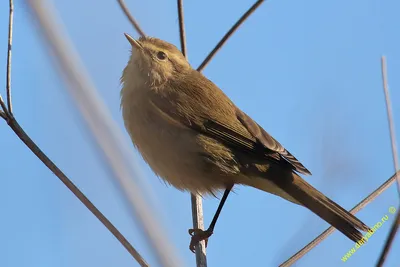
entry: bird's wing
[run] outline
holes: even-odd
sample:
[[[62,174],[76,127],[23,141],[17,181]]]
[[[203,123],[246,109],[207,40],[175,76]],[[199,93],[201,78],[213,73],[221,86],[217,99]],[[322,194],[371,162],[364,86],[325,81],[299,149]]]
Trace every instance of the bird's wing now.
[[[153,98],[153,103],[160,111],[178,124],[183,125],[222,142],[228,147],[240,152],[254,155],[257,159],[274,161],[289,167],[295,171],[304,174],[311,174],[298,160],[277,141],[252,119],[233,104],[229,98],[213,83],[197,71],[193,71],[190,76],[185,79],[181,79],[170,82],[169,86],[177,90],[162,93],[158,92],[156,97]],[[166,93],[162,100],[159,96]]]
[[[230,146],[245,152],[259,155],[264,158],[283,163],[289,163],[294,170],[300,173],[310,175],[310,171],[306,168],[287,150],[276,140],[270,135],[259,125],[246,114],[237,108],[236,113],[237,120],[243,125],[250,135],[243,134],[228,125],[212,120],[206,120],[204,123],[204,127],[207,133],[213,137],[222,141]]]
[[[277,153],[291,164],[297,172],[304,174],[311,175],[311,172],[306,168],[287,150],[276,140],[270,135],[259,125],[246,114],[237,108],[237,118],[246,128],[257,140],[257,142],[261,144],[266,148]]]

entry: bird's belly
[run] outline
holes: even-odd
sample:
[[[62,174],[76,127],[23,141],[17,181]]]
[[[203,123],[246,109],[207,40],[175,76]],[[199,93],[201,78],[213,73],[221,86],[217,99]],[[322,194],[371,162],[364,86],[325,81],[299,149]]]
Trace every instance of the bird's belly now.
[[[203,193],[216,191],[225,187],[226,177],[221,177],[221,173],[212,168],[203,155],[203,147],[199,144],[196,133],[188,129],[177,128],[161,119],[153,116],[142,116],[133,120],[131,119],[129,124],[125,119],[126,126],[129,130],[131,138],[133,142],[145,160],[156,174],[175,187],[180,190],[188,190],[194,193],[196,192]]]

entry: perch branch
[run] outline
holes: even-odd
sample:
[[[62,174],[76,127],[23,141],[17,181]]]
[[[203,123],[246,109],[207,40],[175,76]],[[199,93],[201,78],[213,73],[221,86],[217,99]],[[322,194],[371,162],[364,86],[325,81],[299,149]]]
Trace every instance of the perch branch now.
[[[202,203],[202,199],[200,195],[196,194],[197,195],[191,194],[191,203],[192,213],[193,227],[199,229],[204,229],[204,223]],[[186,39],[184,17],[183,4],[183,0],[177,0],[177,5],[179,21],[179,29],[181,48],[183,55],[187,58],[187,54]],[[203,239],[196,247],[196,267],[207,267],[207,262],[205,242]]]

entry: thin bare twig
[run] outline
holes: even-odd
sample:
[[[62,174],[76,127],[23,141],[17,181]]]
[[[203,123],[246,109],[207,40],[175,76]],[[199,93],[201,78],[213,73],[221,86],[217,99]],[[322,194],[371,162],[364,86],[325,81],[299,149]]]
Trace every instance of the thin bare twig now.
[[[4,112],[0,110],[0,117],[4,119],[5,120],[7,120],[7,118]]]
[[[197,195],[191,194],[191,202],[192,214],[193,228],[198,229],[204,229],[204,223],[202,203],[202,199],[200,195],[196,194]],[[179,20],[179,29],[181,48],[182,54],[187,58],[187,54],[186,41],[184,17],[183,4],[183,0],[177,0],[177,5]],[[205,242],[203,239],[196,247],[196,267],[207,267],[207,262]]]
[[[134,18],[130,13],[128,8],[123,0],[117,0],[121,8],[125,15],[128,19],[134,28],[141,36],[145,36],[145,34],[143,30],[142,30],[140,26]]]
[[[386,105],[390,136],[391,144],[394,169],[396,171],[400,169],[399,162],[397,147],[396,137],[395,132],[395,128],[392,109],[388,86],[387,73],[386,59],[383,55],[381,59],[382,77],[383,86],[385,97],[385,101]],[[399,195],[400,195],[400,176],[398,177],[397,178],[397,183]]]
[[[6,80],[6,91],[7,97],[8,111],[11,115],[13,112],[12,108],[11,89],[11,67],[12,47],[12,43],[13,35],[12,37],[13,31],[13,13],[14,7],[13,0],[9,0],[9,19],[8,36],[8,40],[7,59]]]
[[[9,117],[9,113],[6,105],[0,93],[0,106],[3,112],[6,116],[7,117]]]
[[[28,0],[32,13],[39,24],[41,32],[50,49],[57,64],[58,70],[69,86],[67,87],[82,115],[99,149],[106,159],[105,164],[113,173],[112,177],[117,183],[124,199],[131,209],[131,214],[137,218],[140,226],[155,253],[156,258],[162,266],[182,266],[181,262],[177,255],[173,245],[168,241],[167,234],[159,220],[154,219],[157,213],[152,213],[152,208],[146,200],[147,195],[142,185],[146,182],[131,165],[135,157],[129,148],[131,147],[123,136],[120,128],[112,118],[108,109],[102,100],[67,35],[51,2],[42,0]]]
[[[200,65],[197,69],[198,71],[202,71],[215,55],[222,47],[225,43],[231,36],[241,25],[264,1],[265,0],[258,0],[254,5],[250,7],[248,11],[244,14],[242,16],[231,28],[220,41],[209,54]]]
[[[29,149],[56,175],[67,187],[103,224],[121,243],[142,267],[147,267],[148,265],[138,252],[137,252],[120,232],[116,228],[94,205],[72,182],[44,153],[33,141],[22,128],[12,114],[11,83],[10,75],[11,71],[11,55],[12,33],[13,29],[12,25],[13,21],[12,17],[13,11],[13,2],[10,0],[10,17],[9,22],[8,45],[7,70],[7,99],[9,110],[5,109],[5,105],[4,101],[0,94],[0,105],[4,108],[4,112],[0,112],[0,116],[5,119],[10,127],[14,132]]]
[[[187,53],[186,40],[186,36],[184,24],[184,15],[183,4],[183,0],[177,0],[177,4],[179,21],[179,28],[180,36],[181,50],[183,54],[187,59],[188,57]]]
[[[239,19],[225,35],[199,66],[197,70],[201,72],[205,67],[212,59],[215,55],[223,46],[226,42],[242,23],[261,5],[264,0],[259,0]],[[191,194],[192,207],[192,211],[193,223],[194,228],[198,228],[203,229],[204,227],[203,217],[202,202],[201,196]],[[183,54],[187,59],[186,37],[184,23],[183,0],[177,0],[178,13],[179,19],[180,39],[181,45],[181,49]],[[197,267],[206,267],[207,265],[205,242],[202,240],[196,248],[196,261]]]
[[[139,253],[133,247],[127,240],[107,218],[98,210],[95,206],[73,183],[46,155],[33,141],[25,132],[20,126],[16,120],[12,119],[9,124],[9,125],[14,132],[39,159],[56,175],[67,187],[99,220],[120,242],[127,250],[137,261],[140,265],[145,267],[149,266]]]
[[[390,136],[392,152],[393,162],[395,171],[398,171],[400,169],[399,166],[397,150],[394,121],[391,104],[388,86],[387,75],[387,67],[386,60],[385,56],[381,56],[381,66],[383,87],[385,96],[385,100],[389,127]],[[383,266],[384,263],[390,250],[395,237],[398,230],[400,217],[400,212],[398,211],[395,221],[392,226],[386,241],[383,249],[379,258],[377,266],[379,267]],[[400,175],[398,175],[397,180],[397,186],[398,192],[400,195]]]
[[[287,267],[293,264],[307,253],[325,239],[336,229],[331,226],[312,241],[304,247],[294,255],[280,265],[280,267]],[[366,206],[387,189],[396,181],[396,175],[400,175],[400,171],[397,171],[394,175],[385,182],[378,188],[365,198],[352,209],[350,211],[351,214],[355,214]]]
[[[383,249],[380,257],[376,266],[378,267],[382,267],[387,257],[392,245],[399,227],[400,227],[400,207],[399,207],[394,223],[393,223]]]
[[[226,42],[245,20],[261,5],[264,0],[259,0],[238,20],[224,36],[209,54],[203,61],[197,69],[200,72],[205,68],[208,63],[212,60],[215,55],[223,46]],[[192,194],[191,198],[192,202],[192,206],[193,224],[195,228],[203,229],[204,227],[202,212],[202,200],[199,195],[193,196]],[[178,8],[179,19],[180,33],[180,38],[182,50],[183,54],[187,57],[185,34],[183,16],[183,5],[182,0],[177,0]],[[200,245],[196,246],[196,260],[197,266],[207,266],[205,244],[203,240]],[[197,213],[201,212],[201,216]]]
[[[202,199],[200,195],[196,194],[197,195],[191,194],[192,219],[194,228],[203,229],[204,229],[204,223],[203,212]],[[196,254],[196,266],[199,267],[207,267],[207,261],[206,252],[205,241],[201,241],[196,247],[195,256]]]

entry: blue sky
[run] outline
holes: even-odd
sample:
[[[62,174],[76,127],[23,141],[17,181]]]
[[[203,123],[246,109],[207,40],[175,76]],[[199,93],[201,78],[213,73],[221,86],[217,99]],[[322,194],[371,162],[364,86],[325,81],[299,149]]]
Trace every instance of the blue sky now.
[[[241,108],[251,116],[299,159],[314,174],[306,179],[345,208],[350,209],[393,174],[393,168],[380,70],[380,56],[387,55],[389,83],[396,124],[400,126],[400,78],[396,74],[400,71],[399,2],[374,0],[332,1],[307,0],[299,1],[266,1],[228,42],[203,73],[213,81]],[[135,266],[135,262],[119,243],[16,137],[4,123],[0,123],[0,206],[2,213],[0,224],[0,266],[15,267],[94,266]],[[80,117],[58,74],[23,1],[16,1],[15,11],[13,65],[13,90],[15,114],[22,126],[37,143],[120,230],[154,267],[157,263],[103,165]],[[208,266],[277,266],[329,226],[308,210],[252,188],[239,187],[229,198],[208,247]],[[114,1],[59,1],[54,2],[69,34],[110,111],[127,138],[123,125],[119,105],[120,75],[128,59],[130,47],[122,32],[137,36]],[[387,209],[399,204],[396,187],[392,186],[356,216],[372,226],[388,213],[390,223],[384,224],[375,235],[344,264],[340,259],[354,244],[337,231],[298,262],[295,266],[374,266],[393,219]],[[253,1],[205,1],[184,1],[189,61],[196,68],[230,26],[252,5]],[[190,195],[166,186],[154,175],[144,162],[140,161],[149,182],[158,196],[163,208],[161,217],[187,266],[195,266],[195,259],[188,247],[190,239],[186,229],[191,228]],[[179,46],[178,21],[175,1],[126,1],[147,35],[162,38]],[[6,62],[8,2],[4,0],[0,7],[0,62]],[[204,202],[205,221],[208,226],[218,204],[218,199],[206,198]],[[400,256],[391,253],[386,266],[393,266],[400,261]],[[392,250],[400,250],[399,236]],[[5,75],[0,75],[0,85],[5,84]]]

